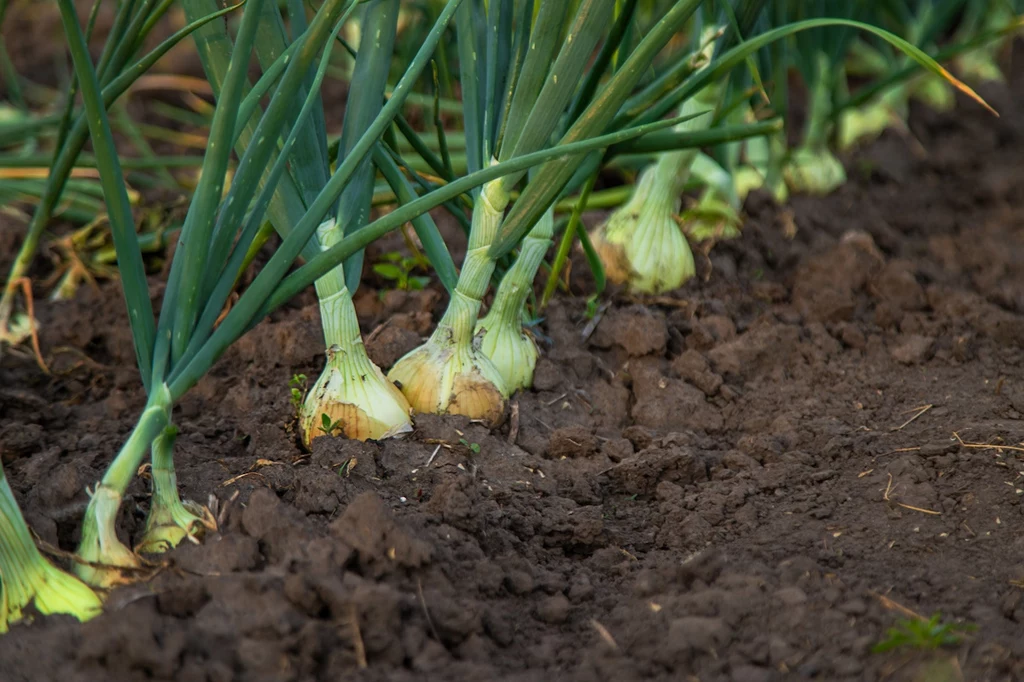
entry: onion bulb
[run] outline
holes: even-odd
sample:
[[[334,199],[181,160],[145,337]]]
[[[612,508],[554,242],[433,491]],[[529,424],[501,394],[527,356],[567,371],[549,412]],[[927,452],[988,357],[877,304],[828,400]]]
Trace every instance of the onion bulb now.
[[[316,282],[326,345],[327,362],[324,370],[304,399],[299,416],[299,424],[304,444],[308,446],[314,437],[338,433],[354,440],[380,440],[412,431],[411,408],[402,393],[368,357],[363,343],[353,302],[344,282],[344,272],[340,265]],[[333,220],[328,220],[317,229],[322,250],[328,249],[341,239],[341,231]]]
[[[456,414],[483,421],[490,426],[498,426],[503,418],[508,395],[501,376],[489,359],[476,348],[462,344],[427,343],[401,359],[387,377],[398,384],[414,409],[419,412],[439,414]]]
[[[912,97],[934,110],[940,112],[948,112],[955,108],[956,98],[953,88],[944,78],[928,73],[916,78],[908,85]]]
[[[859,107],[845,110],[839,116],[837,135],[837,145],[840,150],[849,150],[855,146],[873,141],[884,131],[890,127],[902,125],[908,111],[907,100],[908,91],[904,85],[890,89],[879,98]]]
[[[538,348],[532,336],[524,329],[522,324],[525,302],[532,289],[532,283],[550,245],[554,227],[554,209],[548,209],[523,240],[519,255],[512,266],[502,279],[488,314],[477,323],[476,330],[482,352],[490,359],[502,377],[509,393],[532,386],[535,367],[538,359]]]
[[[661,153],[656,163],[642,171],[636,183],[631,198],[590,234],[591,241],[604,266],[607,278],[613,282],[626,285],[633,293],[656,294],[677,288],[696,274],[692,252],[676,218],[681,206],[681,197],[699,151],[694,148]],[[708,128],[713,120],[712,112],[717,108],[721,92],[720,86],[711,85],[703,89],[681,104],[679,115],[691,117],[673,128],[680,132],[697,132]],[[714,41],[708,40],[705,45],[705,58],[709,61]]]
[[[661,154],[655,165],[644,170],[637,181],[632,197],[591,234],[591,241],[604,266],[608,279],[638,293],[657,294],[677,288],[696,273],[693,255],[676,218],[681,205],[681,191],[693,153],[686,151]]]
[[[682,216],[684,232],[695,242],[716,242],[739,237],[742,222],[739,213],[730,202],[716,197],[714,192],[706,191],[695,207],[684,212]]]
[[[135,547],[136,553],[159,553],[170,550],[186,538],[197,543],[207,531],[216,531],[217,524],[208,508],[189,500],[182,500],[179,494],[173,460],[173,446],[178,432],[176,427],[168,426],[153,442],[151,447],[152,457],[151,475],[153,483],[153,493],[144,533]]]
[[[96,593],[80,580],[56,567],[40,554],[14,498],[0,463],[0,581],[0,633],[6,632],[11,624],[21,619],[24,611],[31,604],[42,614],[68,614],[83,621],[100,614],[101,602]]]
[[[479,305],[456,290],[446,313],[428,341],[399,360],[388,374],[388,379],[398,385],[411,406],[417,412],[440,414],[456,414],[479,420],[496,427],[503,419],[509,393],[501,374],[488,357],[481,351],[478,338],[471,336]]]
[[[837,157],[826,147],[803,147],[794,151],[784,171],[784,177],[791,190],[798,193],[817,195],[828,195],[846,182],[846,175],[844,167]]]
[[[1005,82],[1005,77],[996,59],[997,55],[988,49],[975,49],[962,54],[957,60],[957,66],[961,76],[964,80],[977,83],[994,82],[1000,83]]]

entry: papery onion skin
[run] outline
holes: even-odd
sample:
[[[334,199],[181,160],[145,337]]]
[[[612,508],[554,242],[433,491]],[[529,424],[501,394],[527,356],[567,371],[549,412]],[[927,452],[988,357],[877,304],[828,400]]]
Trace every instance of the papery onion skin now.
[[[428,342],[401,358],[389,372],[388,379],[397,384],[415,412],[439,414],[457,414],[480,420],[493,427],[499,425],[503,420],[509,392],[500,373],[488,357],[475,346],[471,332],[464,329],[473,322],[468,313],[474,306],[456,293],[444,318]],[[454,319],[455,331],[450,325]]]

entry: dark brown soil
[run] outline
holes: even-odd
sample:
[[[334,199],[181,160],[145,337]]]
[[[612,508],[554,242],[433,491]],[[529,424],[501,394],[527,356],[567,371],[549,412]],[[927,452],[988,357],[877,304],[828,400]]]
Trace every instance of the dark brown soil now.
[[[0,678],[5,682],[103,680],[249,681],[310,680],[684,680],[748,682],[779,680],[1024,680],[1024,506],[1024,376],[1020,370],[1024,340],[1024,77],[984,93],[1003,115],[997,120],[966,103],[950,115],[916,112],[914,130],[927,154],[892,134],[850,161],[851,183],[826,199],[797,198],[784,210],[754,196],[742,239],[718,246],[705,266],[709,278],[659,302],[614,301],[595,327],[583,317],[583,299],[560,298],[549,310],[542,331],[551,340],[537,369],[535,389],[517,397],[511,420],[497,433],[455,418],[420,417],[413,438],[376,445],[320,438],[306,455],[291,432],[288,381],[297,372],[314,378],[322,363],[318,311],[307,297],[241,340],[177,408],[179,479],[185,496],[227,508],[222,533],[174,552],[151,580],[112,593],[106,614],[82,626],[66,618],[37,619],[0,638]],[[45,377],[28,358],[6,355],[0,370],[0,451],[30,523],[44,541],[73,550],[87,494],[132,427],[143,402],[119,289],[109,286],[68,303],[37,306],[55,375]],[[368,343],[379,362],[390,363],[428,331],[439,295],[364,292],[359,302],[367,333],[388,321]],[[871,654],[889,627],[912,613],[978,626],[957,648]],[[139,531],[149,500],[141,480],[130,489],[121,524],[127,541]],[[15,243],[3,238],[3,260],[10,259]]]

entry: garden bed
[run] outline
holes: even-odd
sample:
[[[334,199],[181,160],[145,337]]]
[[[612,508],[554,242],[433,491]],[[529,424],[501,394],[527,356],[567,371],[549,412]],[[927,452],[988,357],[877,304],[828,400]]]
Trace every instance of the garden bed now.
[[[827,199],[796,198],[785,208],[752,196],[742,239],[718,245],[702,266],[704,280],[660,300],[615,299],[591,322],[582,299],[562,296],[550,306],[541,330],[547,338],[533,390],[517,396],[504,426],[494,433],[458,418],[419,417],[412,437],[376,445],[321,437],[308,454],[297,445],[288,385],[294,374],[318,375],[323,350],[315,301],[303,297],[243,338],[176,408],[178,477],[184,496],[206,503],[215,497],[222,532],[168,554],[143,580],[111,594],[106,613],[85,625],[59,616],[17,626],[0,639],[0,679],[14,680],[611,680],[1004,680],[1024,677],[1024,546],[1022,542],[1024,357],[1024,76],[984,92],[1000,119],[964,102],[951,114],[916,113],[912,128],[921,145],[893,132],[847,162],[852,182]],[[128,435],[144,402],[119,287],[108,285],[63,304],[36,302],[44,349],[55,373],[45,377],[30,359],[6,355],[0,370],[0,453],[30,524],[46,544],[73,551],[86,493]],[[439,293],[364,290],[357,301],[372,357],[385,367],[420,341],[444,306]],[[871,653],[898,621],[932,616],[977,627],[952,648]],[[121,529],[140,532],[148,502],[145,481],[135,482],[125,503]],[[14,225],[2,226],[4,268],[15,252]]]

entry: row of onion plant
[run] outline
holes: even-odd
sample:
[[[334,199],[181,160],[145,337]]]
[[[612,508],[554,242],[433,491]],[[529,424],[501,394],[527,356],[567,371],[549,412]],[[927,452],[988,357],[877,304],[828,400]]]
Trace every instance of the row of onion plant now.
[[[142,383],[149,398],[137,424],[99,483],[91,491],[74,568],[77,579],[56,569],[38,554],[8,486],[0,486],[0,569],[5,626],[32,603],[43,612],[66,612],[83,619],[97,613],[97,594],[85,585],[103,589],[131,579],[141,560],[117,535],[115,520],[125,490],[148,453],[152,456],[155,489],[141,548],[163,548],[211,523],[207,511],[179,499],[173,472],[173,447],[177,430],[170,415],[174,403],[199,380],[230,345],[266,315],[315,282],[325,308],[344,298],[343,263],[376,239],[440,205],[509,174],[521,174],[533,167],[565,169],[565,159],[577,159],[633,138],[653,134],[679,121],[673,119],[620,128],[604,135],[604,123],[567,135],[554,146],[547,139],[423,194],[366,225],[362,204],[338,207],[399,111],[464,0],[448,0],[416,55],[377,113],[370,110],[365,121],[343,126],[350,131],[331,172],[303,200],[303,211],[273,224],[286,235],[226,315],[222,314],[290,163],[309,163],[291,152],[312,152],[314,146],[297,146],[312,120],[328,56],[343,23],[363,4],[353,0],[326,0],[304,27],[292,18],[293,41],[265,67],[262,78],[247,92],[247,69],[254,45],[264,37],[266,0],[247,0],[233,42],[216,46],[228,53],[200,178],[183,225],[158,316],[150,299],[120,161],[115,150],[102,90],[71,0],[59,2],[103,185]],[[596,116],[605,106],[613,112],[651,60],[686,17],[689,8],[680,4],[634,54],[624,77],[603,85],[591,108]],[[493,246],[510,251],[537,219],[506,232]],[[227,188],[229,161],[240,143],[244,147]],[[350,233],[338,229],[345,215],[354,216]],[[345,304],[329,318],[346,325]],[[341,327],[339,334],[358,334],[358,328]],[[297,258],[305,253],[305,265],[292,269]],[[264,111],[259,106],[263,94],[270,98]]]
[[[1024,26],[1024,3],[1019,0],[982,0],[978,2],[963,0],[944,0],[937,2],[922,0],[906,0],[876,9],[876,21],[904,35],[941,61],[951,61],[954,72],[966,82],[976,84],[1004,79],[999,63],[1001,55]],[[874,139],[884,130],[891,127],[906,132],[910,101],[915,100],[936,111],[950,111],[955,105],[954,89],[945,80],[912,68],[905,58],[882,43],[858,38],[852,42],[844,65],[846,75],[867,82],[853,93],[849,92],[846,79],[839,81],[837,94],[836,145],[839,150],[846,150]]]
[[[826,194],[846,181],[845,171],[831,146],[838,128],[864,127],[859,104],[880,99],[886,91],[958,89],[980,101],[976,94],[926,54],[926,48],[940,58],[949,58],[1007,33],[1012,25],[941,50],[934,43],[952,24],[960,0],[948,0],[891,27],[903,31],[910,40],[894,39],[896,35],[861,22],[862,17],[886,23],[873,4],[850,0],[838,3],[813,2],[771,3],[762,8],[753,7],[740,31],[753,31],[746,43],[771,42],[796,26],[818,25],[818,30],[795,33],[787,47],[780,43],[761,53],[755,64],[729,81],[716,81],[681,106],[692,111],[703,98],[702,107],[716,115],[679,124],[692,129],[710,125],[713,120],[737,121],[758,119],[767,99],[772,110],[786,111],[788,71],[795,65],[808,87],[806,123],[800,144],[789,150],[783,130],[718,147],[713,160],[688,150],[663,154],[641,173],[629,199],[592,233],[592,238],[608,278],[637,293],[656,294],[674,289],[694,275],[695,267],[687,236],[696,241],[736,236],[739,202],[752,188],[765,188],[781,203],[790,192]],[[889,65],[868,86],[850,96],[844,67],[855,45],[870,45],[889,54]],[[704,51],[694,63],[696,80],[729,38],[729,34],[697,23],[693,42]],[[680,216],[681,194],[691,176],[698,175],[706,190],[695,208]]]

